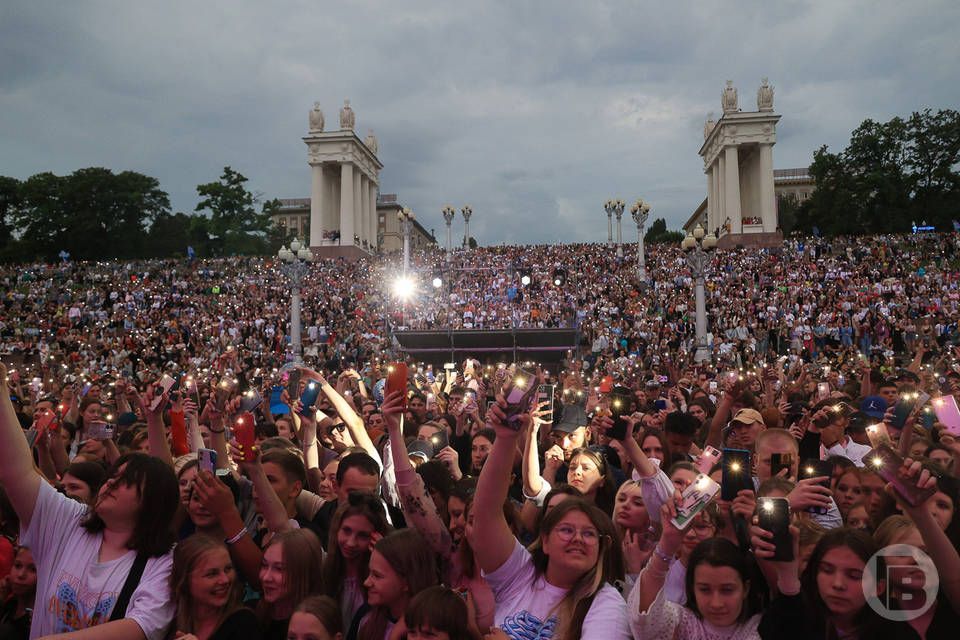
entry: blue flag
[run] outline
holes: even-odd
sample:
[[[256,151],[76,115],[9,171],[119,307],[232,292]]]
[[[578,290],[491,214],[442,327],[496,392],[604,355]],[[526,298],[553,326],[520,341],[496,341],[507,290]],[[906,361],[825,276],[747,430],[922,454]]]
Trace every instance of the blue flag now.
[[[188,245],[187,250],[187,254],[188,258],[193,259],[195,256],[195,251],[193,247]]]

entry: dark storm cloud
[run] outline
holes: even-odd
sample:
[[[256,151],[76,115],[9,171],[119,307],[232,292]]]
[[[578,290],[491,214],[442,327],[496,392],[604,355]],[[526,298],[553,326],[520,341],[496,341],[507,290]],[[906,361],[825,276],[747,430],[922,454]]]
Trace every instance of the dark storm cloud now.
[[[886,119],[922,108],[957,107],[960,10],[955,2],[670,3],[641,2],[276,2],[57,3],[44,0],[3,4],[0,16],[0,174],[24,177],[48,169],[62,174],[86,166],[134,169],[158,177],[178,210],[193,210],[196,184],[213,180],[227,164],[250,177],[250,187],[270,197],[304,197],[310,190],[303,142],[307,110],[319,99],[330,127],[345,96],[352,100],[361,137],[374,128],[381,142],[382,192],[398,193],[427,228],[442,229],[441,206],[471,204],[475,211],[470,230],[483,243],[605,239],[603,201],[610,197],[650,199],[655,215],[678,227],[705,196],[705,180],[697,153],[707,112],[719,112],[719,94],[726,78],[735,80],[743,109],[754,109],[755,89],[764,75],[776,86],[776,108],[782,115],[774,154],[776,167],[805,166],[821,143],[840,149],[863,118]]]

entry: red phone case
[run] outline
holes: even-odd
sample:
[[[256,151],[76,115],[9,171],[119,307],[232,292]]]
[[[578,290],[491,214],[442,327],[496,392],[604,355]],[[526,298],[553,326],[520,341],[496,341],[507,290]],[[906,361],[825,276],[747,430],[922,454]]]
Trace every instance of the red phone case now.
[[[256,443],[255,432],[255,420],[253,414],[249,413],[243,413],[238,416],[233,429],[234,436],[238,444],[243,446],[244,461],[252,461],[256,459],[254,448]]]

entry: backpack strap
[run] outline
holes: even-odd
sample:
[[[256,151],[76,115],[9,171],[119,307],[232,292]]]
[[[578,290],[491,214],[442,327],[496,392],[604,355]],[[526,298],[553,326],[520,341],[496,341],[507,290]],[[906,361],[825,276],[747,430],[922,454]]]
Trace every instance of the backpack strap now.
[[[113,608],[110,618],[110,621],[120,620],[124,618],[133,593],[139,585],[149,556],[145,553],[140,552],[137,555],[119,594],[117,601]]]

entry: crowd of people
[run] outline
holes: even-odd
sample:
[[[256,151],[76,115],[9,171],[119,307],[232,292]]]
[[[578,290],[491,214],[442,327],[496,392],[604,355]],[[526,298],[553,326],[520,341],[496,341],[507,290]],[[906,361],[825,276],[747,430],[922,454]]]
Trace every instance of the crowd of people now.
[[[290,343],[289,285],[273,260],[259,258],[21,265],[1,270],[0,371],[9,390],[0,400],[0,638],[370,639],[785,638],[944,638],[954,634],[960,605],[960,387],[958,234],[797,239],[776,250],[715,250],[705,280],[708,315],[707,360],[695,359],[694,280],[679,247],[647,247],[648,282],[638,282],[634,253],[598,244],[488,247],[454,254],[426,250],[412,257],[416,290],[400,299],[391,288],[400,271],[395,256],[315,262],[302,283],[302,360]],[[579,344],[558,366],[506,361],[506,354],[436,366],[407,359],[392,335],[405,329],[548,329],[576,328]]]

